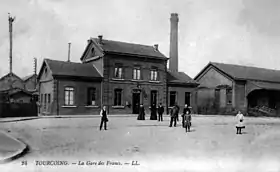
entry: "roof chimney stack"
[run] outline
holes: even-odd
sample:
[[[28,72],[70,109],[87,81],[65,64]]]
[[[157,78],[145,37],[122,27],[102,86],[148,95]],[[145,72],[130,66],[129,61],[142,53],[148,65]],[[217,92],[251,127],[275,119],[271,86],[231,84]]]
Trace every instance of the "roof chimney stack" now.
[[[154,48],[157,52],[158,51],[158,47],[159,45],[158,44],[154,44]]]
[[[103,38],[102,34],[101,36],[100,34],[98,37],[98,43],[101,44],[102,44]]]
[[[170,20],[171,22],[170,42],[170,51],[169,70],[176,72],[178,72],[178,24],[179,20],[178,15],[177,13],[172,13],[171,16]]]
[[[68,46],[68,62],[70,62],[70,53],[71,47],[71,43],[69,41]]]

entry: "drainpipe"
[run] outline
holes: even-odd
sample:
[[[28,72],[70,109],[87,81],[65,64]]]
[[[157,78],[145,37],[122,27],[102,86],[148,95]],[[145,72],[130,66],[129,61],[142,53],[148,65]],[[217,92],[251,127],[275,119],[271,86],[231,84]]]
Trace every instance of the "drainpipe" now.
[[[168,101],[168,95],[169,97],[168,90],[168,79],[167,75],[168,77],[167,70],[167,59],[165,62],[165,75],[166,79],[165,77],[166,85],[166,113],[169,114]]]
[[[59,116],[59,82],[60,81],[56,80],[57,82],[56,86],[57,85],[56,91],[57,89],[56,93],[57,93],[56,97],[57,95],[57,116]]]
[[[103,106],[103,77],[101,80],[100,92],[101,94],[100,93],[101,103],[101,109]]]

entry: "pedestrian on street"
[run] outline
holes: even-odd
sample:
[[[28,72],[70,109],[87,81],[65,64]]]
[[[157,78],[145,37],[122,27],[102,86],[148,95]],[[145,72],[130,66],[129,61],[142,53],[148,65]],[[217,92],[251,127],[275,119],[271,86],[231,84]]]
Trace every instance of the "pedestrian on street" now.
[[[240,112],[242,111],[238,111],[238,114],[236,116],[237,122],[236,127],[237,131],[236,134],[241,134],[241,131],[244,127],[245,129],[244,120],[244,115]]]
[[[103,107],[100,112],[101,120],[100,126],[100,130],[102,130],[103,124],[104,122],[104,129],[107,130],[107,122],[109,121],[107,116],[108,114],[107,113],[106,106],[103,106]]]
[[[158,121],[163,121],[163,120],[164,106],[163,108],[162,103],[160,103],[158,107]]]
[[[179,114],[180,108],[177,103],[176,105],[175,103],[175,107],[177,108],[176,120],[179,121]]]
[[[190,111],[187,111],[184,119],[185,119],[184,125],[185,123],[186,132],[190,132],[191,122],[191,115]]]
[[[152,104],[151,109],[150,121],[151,120],[157,120],[157,111],[156,104]]]
[[[188,104],[185,104],[185,106],[183,110],[182,119],[182,127],[184,128],[185,127],[185,123],[186,119],[185,120],[186,114],[191,114],[190,108],[189,108]]]
[[[176,116],[178,113],[178,108],[175,106],[173,106],[170,113],[171,115],[170,123],[169,127],[172,127],[174,121],[174,127],[176,127],[176,121],[177,123]]]
[[[145,109],[143,105],[144,104],[140,104],[139,114],[137,118],[137,120],[145,120]]]

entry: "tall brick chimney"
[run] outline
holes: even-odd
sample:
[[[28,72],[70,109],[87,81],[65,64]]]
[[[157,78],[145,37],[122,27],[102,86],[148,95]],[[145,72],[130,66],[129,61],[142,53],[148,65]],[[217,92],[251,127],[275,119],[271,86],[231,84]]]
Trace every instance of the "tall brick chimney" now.
[[[169,65],[169,70],[176,72],[178,72],[178,24],[179,20],[178,15],[177,13],[172,13],[171,16],[170,20],[171,24],[170,40],[170,44]]]

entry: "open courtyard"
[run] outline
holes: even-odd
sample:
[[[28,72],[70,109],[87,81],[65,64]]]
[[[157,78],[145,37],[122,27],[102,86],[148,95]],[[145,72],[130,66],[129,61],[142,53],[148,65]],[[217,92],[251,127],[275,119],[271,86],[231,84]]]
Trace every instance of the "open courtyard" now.
[[[15,169],[22,171],[105,171],[207,171],[247,171],[249,170],[266,172],[280,171],[280,119],[276,118],[256,118],[246,117],[245,120],[246,127],[243,131],[243,135],[236,135],[235,125],[236,119],[232,116],[194,116],[191,131],[187,134],[181,125],[181,119],[176,127],[169,128],[169,117],[166,115],[163,122],[147,120],[143,121],[137,121],[135,116],[131,117],[115,117],[109,116],[108,130],[99,131],[100,118],[96,117],[86,118],[43,118],[26,121],[0,123],[0,129],[10,133],[13,136],[20,139],[30,146],[30,150],[28,154],[7,164],[0,166],[1,171],[15,171]],[[43,165],[43,161],[61,161],[56,165],[52,165],[53,162]]]

